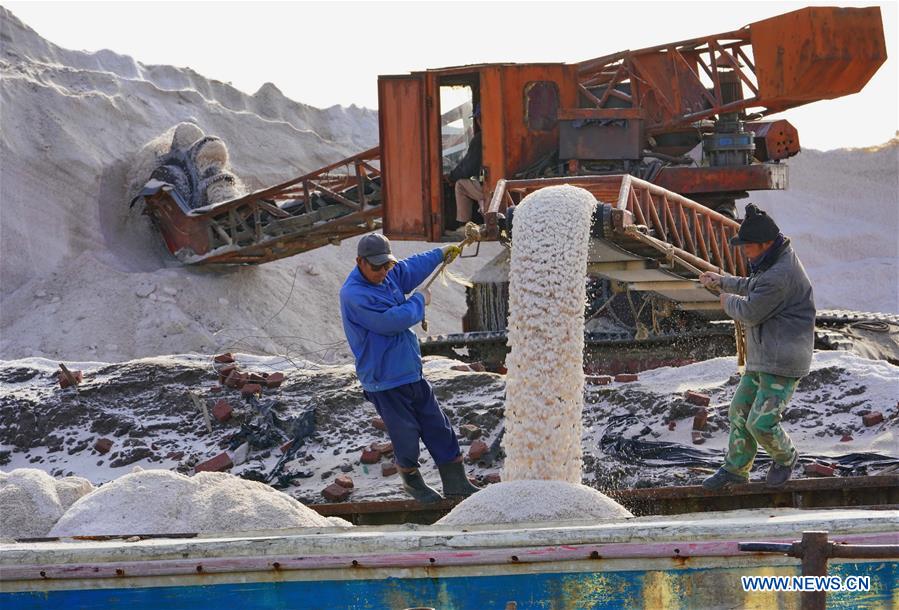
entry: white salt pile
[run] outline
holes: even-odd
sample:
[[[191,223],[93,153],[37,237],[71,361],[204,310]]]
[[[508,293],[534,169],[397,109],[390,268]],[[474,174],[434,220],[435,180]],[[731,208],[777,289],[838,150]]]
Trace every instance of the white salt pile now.
[[[502,445],[507,455],[502,480],[545,479],[581,483],[581,418],[584,384],[583,371],[585,280],[590,226],[596,200],[587,190],[569,186],[541,189],[526,197],[516,211],[515,239],[512,249],[510,273],[508,341],[511,349],[507,361],[506,430]],[[550,448],[551,459],[545,459],[546,448]]]
[[[467,498],[436,524],[445,525],[465,525],[511,523],[526,523],[556,521],[625,518],[634,516],[618,503],[592,488],[579,484],[573,484],[560,481],[539,481],[520,480],[494,484]]]
[[[569,186],[545,188],[527,196],[516,209],[516,233],[512,248],[510,271],[508,344],[504,448],[506,455],[502,476],[505,482],[488,487],[458,504],[439,524],[507,523],[622,517],[632,516],[626,509],[597,491],[580,484],[582,477],[582,416],[584,384],[583,370],[585,279],[590,226],[596,200],[587,190]]]
[[[0,470],[0,538],[21,538],[44,537],[70,506],[74,504],[78,499],[94,490],[89,480],[80,477],[72,476],[56,480],[44,471],[30,468],[20,468],[7,473]]]
[[[74,504],[50,531],[51,536],[237,532],[246,531],[314,527],[329,527],[335,524],[289,496],[261,483],[244,480],[226,473],[201,472],[191,478],[165,470],[137,470],[103,486]]]

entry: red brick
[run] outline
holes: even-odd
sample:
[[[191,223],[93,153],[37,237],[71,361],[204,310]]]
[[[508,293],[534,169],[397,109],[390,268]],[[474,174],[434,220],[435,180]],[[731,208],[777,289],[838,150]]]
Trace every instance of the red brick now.
[[[219,385],[214,385],[209,388],[209,392],[213,394],[217,394],[221,392],[223,386]]]
[[[705,440],[701,432],[697,430],[692,430],[692,443],[697,445],[704,444]]]
[[[672,431],[676,429],[676,421],[671,421],[668,423],[668,427],[669,431]]]
[[[282,454],[286,454],[291,448],[293,444],[294,440],[291,440],[287,442],[280,446],[280,451]]]
[[[166,456],[167,459],[176,460],[174,461],[180,460],[184,457],[185,453],[184,451],[171,451],[173,452],[169,452]]]
[[[694,415],[693,424],[693,430],[697,430],[696,431],[704,429],[708,419],[708,410],[703,407],[699,407],[696,411]]]
[[[351,492],[350,489],[346,488],[335,483],[334,483],[323,489],[321,493],[324,497],[331,502],[341,502],[347,499]]]
[[[484,364],[481,362],[474,362],[469,364],[469,368],[470,367],[472,371],[479,372],[486,372],[486,368]]]
[[[710,402],[710,397],[707,395],[699,392],[691,391],[686,391],[685,398],[688,403],[703,407],[709,406]]]
[[[364,464],[374,464],[379,462],[381,458],[381,453],[377,451],[373,450],[363,450],[361,457],[361,462]]]
[[[225,354],[216,355],[214,358],[214,362],[219,363],[231,363],[235,362],[235,358],[233,357],[232,353],[223,353]]]
[[[393,453],[394,449],[392,442],[384,442],[382,443],[375,443],[371,445],[371,449],[378,452],[382,455],[389,455]]]
[[[840,442],[849,442],[853,440],[852,436],[848,434],[845,434],[841,436]]]
[[[491,364],[487,366],[487,371],[492,373],[504,375],[508,373],[506,367],[501,364]]]
[[[479,426],[472,424],[465,424],[460,426],[459,430],[462,435],[467,438],[473,440],[481,437],[482,431]]]
[[[615,376],[614,380],[617,382],[627,383],[628,382],[634,382],[638,380],[638,375],[631,373],[620,373]]]
[[[222,399],[216,402],[212,409],[212,415],[218,422],[222,423],[228,421],[232,416],[233,410],[229,403],[226,400]]]
[[[96,440],[94,444],[94,448],[97,452],[101,454],[105,454],[109,452],[113,445],[113,440],[106,438],[101,438]]]
[[[237,370],[237,365],[227,365],[217,369],[219,376],[219,383],[223,385],[227,385],[227,380],[231,373]]]
[[[484,482],[488,484],[492,484],[501,482],[501,477],[499,473],[488,473],[484,478]]]
[[[266,379],[266,384],[268,388],[276,388],[280,387],[285,378],[285,374],[280,372],[276,372],[268,375]]]
[[[240,392],[242,396],[246,397],[254,395],[262,395],[262,386],[258,384],[254,383],[247,383],[242,386]]]
[[[228,470],[233,466],[231,458],[226,452],[223,452],[213,458],[197,465],[194,468],[195,472],[207,471],[212,472],[220,472]]]
[[[67,376],[60,371],[58,374],[58,381],[61,389],[65,389],[71,385]],[[70,371],[70,372],[75,381],[75,385],[80,384],[83,380],[83,372],[79,370]]]
[[[863,422],[866,427],[871,427],[883,422],[884,418],[882,412],[876,411],[867,414],[863,416]]]
[[[834,476],[835,468],[832,466],[818,462],[813,462],[813,463],[805,465],[804,471],[807,476],[814,476],[829,477]]]
[[[354,483],[351,477],[344,475],[340,475],[335,480],[335,484],[347,489],[351,489],[354,487]]]
[[[382,476],[386,477],[391,476],[397,473],[398,469],[395,463],[390,463],[386,462],[381,464],[381,468]]]
[[[489,448],[485,442],[480,440],[475,440],[469,448],[468,457],[473,461],[477,461],[486,454],[489,450]]]
[[[612,382],[613,378],[607,375],[587,375],[585,378],[586,383],[590,385],[606,385]]]
[[[261,373],[251,372],[248,375],[248,383],[252,383],[262,385],[266,385],[267,376]]]
[[[242,388],[247,382],[247,374],[234,369],[230,373],[226,379],[225,378],[224,384],[232,388]]]
[[[463,372],[472,372],[473,369],[468,365],[466,364],[460,364],[458,365],[452,365],[450,368],[451,370]]]
[[[380,417],[375,417],[370,420],[374,428],[381,431],[386,431],[386,425]]]

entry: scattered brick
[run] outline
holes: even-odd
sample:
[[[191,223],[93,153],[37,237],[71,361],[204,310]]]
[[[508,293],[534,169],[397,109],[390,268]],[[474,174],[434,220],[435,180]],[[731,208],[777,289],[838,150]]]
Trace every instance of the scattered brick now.
[[[705,438],[702,433],[703,432],[696,430],[692,430],[692,443],[697,445],[704,444]]]
[[[463,424],[459,429],[461,434],[466,438],[473,440],[481,437],[482,431],[480,427],[474,424]]]
[[[214,385],[209,388],[209,392],[213,394],[217,394],[221,392],[223,386],[219,385]]]
[[[507,368],[500,364],[491,364],[487,367],[487,371],[493,373],[503,375],[507,374]]]
[[[212,415],[218,422],[223,423],[229,420],[232,416],[233,410],[230,404],[226,400],[222,399],[216,402],[212,409]]]
[[[68,376],[61,371],[58,374],[58,381],[61,389],[64,389],[72,385]],[[83,372],[80,370],[76,370],[74,371],[69,371],[69,372],[74,380],[76,385],[80,384],[83,380]]]
[[[219,383],[223,385],[227,385],[227,380],[231,373],[237,370],[237,365],[227,365],[217,369],[219,376]]]
[[[286,454],[291,448],[294,442],[295,441],[291,440],[287,442],[280,446],[280,451],[282,454]]]
[[[180,460],[184,457],[185,453],[184,451],[171,451],[173,452],[169,452],[166,456],[167,459],[175,460],[176,461]]]
[[[486,454],[489,450],[489,448],[485,442],[480,440],[475,440],[471,445],[469,449],[468,456],[472,461],[477,461]]]
[[[97,452],[101,454],[105,454],[109,452],[113,445],[113,440],[106,438],[101,438],[94,442],[94,448]]]
[[[207,471],[212,472],[220,472],[228,470],[233,466],[232,458],[225,452],[223,452],[211,459],[197,465],[194,468],[195,472]]]
[[[710,397],[707,395],[699,392],[691,391],[686,391],[685,398],[688,403],[703,407],[709,406],[710,402]]]
[[[613,378],[617,382],[625,383],[630,382],[634,382],[638,380],[638,375],[631,373],[619,373]]]
[[[382,476],[386,477],[391,476],[397,473],[398,471],[396,464],[386,462],[381,464],[381,468]]]
[[[247,374],[234,369],[230,373],[226,379],[225,378],[224,384],[232,388],[242,388],[247,382]]]
[[[253,372],[248,373],[248,383],[252,383],[261,385],[265,385],[267,380],[267,375],[259,373]]]
[[[267,387],[271,389],[280,387],[285,378],[284,373],[278,372],[274,372],[276,373],[269,374],[266,379],[266,383]]]
[[[699,407],[696,411],[694,415],[693,424],[693,430],[700,430],[704,429],[708,419],[708,410],[703,407]]]
[[[451,370],[463,372],[472,372],[473,369],[468,365],[464,364],[460,364],[458,365],[454,365],[450,367]]]
[[[379,462],[381,458],[381,453],[375,450],[363,450],[361,457],[361,462],[364,464],[374,464]]]
[[[354,487],[354,483],[351,477],[344,475],[340,475],[335,480],[335,484],[336,484],[346,489],[351,489]]]
[[[669,431],[672,431],[676,429],[676,421],[671,421],[668,423],[668,427]]]
[[[259,394],[262,394],[262,386],[256,383],[247,383],[242,386],[240,390],[241,396],[246,397]]]
[[[347,499],[351,492],[349,489],[335,483],[334,483],[323,489],[321,493],[329,502],[341,502]]]
[[[613,379],[611,376],[605,375],[587,375],[585,378],[586,383],[589,385],[606,385],[611,383]]]
[[[884,421],[883,413],[876,411],[875,412],[871,412],[863,416],[863,422],[866,427],[871,427],[876,425]]]
[[[818,462],[814,462],[806,465],[804,469],[806,476],[814,476],[829,477],[834,476],[835,468],[830,465]]]
[[[484,478],[484,482],[488,484],[492,484],[501,482],[501,475],[498,473],[488,473]]]
[[[845,434],[841,436],[840,442],[849,442],[853,440],[854,440],[852,436],[848,434]]]
[[[474,362],[469,364],[469,366],[472,371],[479,372],[486,372],[486,368],[484,364],[481,362]]]
[[[375,417],[371,419],[371,423],[375,429],[382,431],[386,431],[386,425],[380,417]]]
[[[375,443],[371,445],[371,449],[378,452],[382,455],[389,455],[393,453],[394,449],[392,442],[384,442],[382,443]]]
[[[214,358],[214,362],[219,363],[234,363],[235,359],[231,353],[223,353],[225,354],[216,355]]]

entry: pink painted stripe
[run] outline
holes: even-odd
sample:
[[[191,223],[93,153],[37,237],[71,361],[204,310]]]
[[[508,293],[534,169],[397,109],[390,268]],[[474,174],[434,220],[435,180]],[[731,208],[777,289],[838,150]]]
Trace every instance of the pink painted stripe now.
[[[740,552],[737,545],[743,541],[723,541],[653,543],[649,544],[621,543],[531,547],[508,547],[495,549],[443,550],[426,553],[411,552],[321,556],[281,556],[231,557],[188,560],[157,560],[79,564],[22,565],[4,567],[0,572],[0,581],[55,579],[80,579],[217,574],[240,572],[342,568],[403,568],[441,566],[492,565],[570,561],[596,559],[730,557],[747,557],[752,554]],[[899,533],[876,533],[863,535],[832,536],[833,542],[859,544],[899,544]],[[764,542],[793,542],[785,538]]]

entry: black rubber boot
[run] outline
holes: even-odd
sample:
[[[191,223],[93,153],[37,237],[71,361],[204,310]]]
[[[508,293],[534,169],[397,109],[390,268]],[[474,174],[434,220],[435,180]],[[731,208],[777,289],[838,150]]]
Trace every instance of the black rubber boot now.
[[[794,451],[794,456],[790,463],[786,465],[780,465],[773,461],[770,466],[766,478],[766,485],[773,487],[778,487],[784,485],[791,477],[793,468],[798,460],[798,452]]]
[[[742,477],[729,472],[721,466],[713,475],[703,480],[702,485],[705,489],[714,491],[722,489],[733,484],[745,484],[749,482],[748,477]]]
[[[462,462],[451,462],[438,466],[443,486],[443,492],[445,496],[468,497],[481,489],[472,485],[467,476]]]
[[[410,472],[400,472],[403,483],[404,490],[420,503],[425,504],[436,503],[444,498],[435,490],[426,484],[418,469]]]

